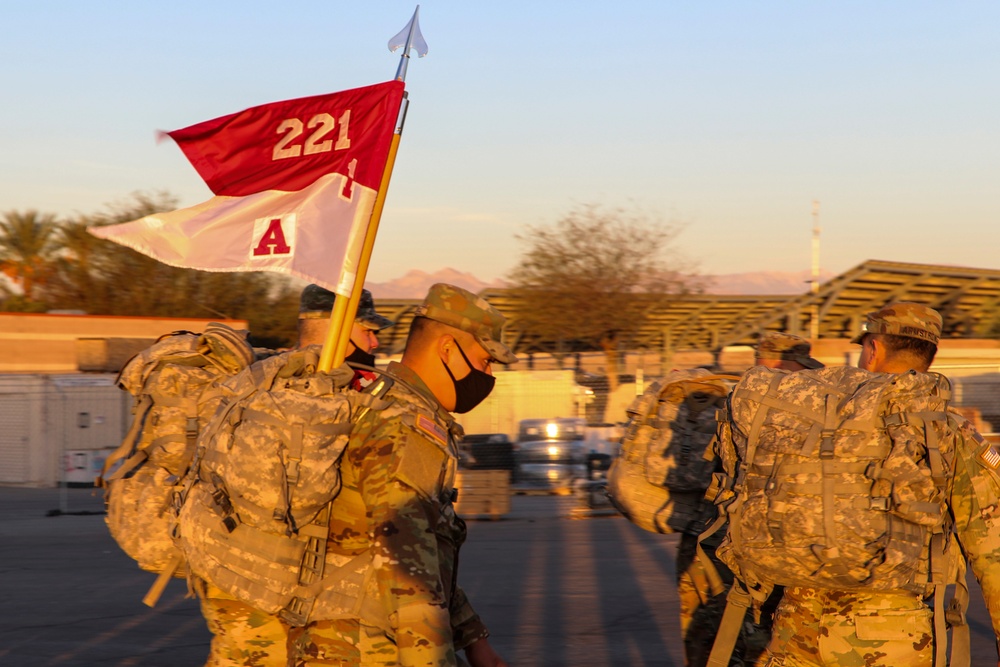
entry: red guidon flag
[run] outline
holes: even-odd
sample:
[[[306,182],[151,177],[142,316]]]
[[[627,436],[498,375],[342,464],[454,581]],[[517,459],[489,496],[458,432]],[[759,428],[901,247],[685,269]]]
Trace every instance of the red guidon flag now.
[[[336,291],[345,259],[362,238],[352,238],[352,229],[362,234],[370,218],[386,164],[405,85],[401,80],[356,89],[263,105],[168,133],[178,144],[215,196],[202,204],[168,213],[157,213],[128,223],[88,228],[93,235],[125,245],[169,265],[211,271],[271,271],[294,275]]]

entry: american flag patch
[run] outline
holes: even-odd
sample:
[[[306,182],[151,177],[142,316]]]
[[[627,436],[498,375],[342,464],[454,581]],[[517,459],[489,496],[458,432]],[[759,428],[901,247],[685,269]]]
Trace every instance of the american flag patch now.
[[[417,428],[428,435],[433,439],[443,445],[446,445],[448,441],[447,436],[447,431],[434,421],[423,415],[418,415],[416,421]],[[997,458],[1000,459],[1000,453]]]
[[[1000,469],[1000,452],[995,445],[989,444],[978,454],[979,460],[988,467],[994,470]]]

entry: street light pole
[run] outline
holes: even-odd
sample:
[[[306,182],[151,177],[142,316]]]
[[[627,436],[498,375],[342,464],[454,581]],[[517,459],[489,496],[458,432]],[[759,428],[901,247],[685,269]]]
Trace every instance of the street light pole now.
[[[812,205],[812,216],[813,220],[812,237],[812,264],[811,293],[813,296],[813,304],[811,310],[811,318],[810,337],[814,340],[819,337],[819,305],[815,298],[819,290],[820,258],[819,200],[813,200]]]

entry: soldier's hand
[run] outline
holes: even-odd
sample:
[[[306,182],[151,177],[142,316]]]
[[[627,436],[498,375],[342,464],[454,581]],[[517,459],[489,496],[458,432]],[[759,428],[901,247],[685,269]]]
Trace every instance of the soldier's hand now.
[[[490,644],[487,638],[483,638],[478,640],[465,648],[465,655],[471,667],[509,667]]]

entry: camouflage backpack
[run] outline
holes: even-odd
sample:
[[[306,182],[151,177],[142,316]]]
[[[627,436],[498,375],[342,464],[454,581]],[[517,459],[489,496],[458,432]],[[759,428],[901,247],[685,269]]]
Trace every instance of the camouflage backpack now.
[[[128,361],[119,374],[116,384],[134,396],[133,421],[121,445],[106,461],[96,484],[105,488],[106,520],[110,533],[119,545],[144,570],[165,575],[164,581],[181,566],[182,561],[172,539],[173,519],[172,498],[194,455],[197,436],[214,412],[220,396],[218,383],[248,366],[253,360],[254,351],[247,341],[248,332],[211,322],[202,334],[180,331],[161,337],[157,342]],[[121,466],[109,473],[120,460]],[[146,603],[155,602],[155,594]]]
[[[727,532],[716,554],[739,579],[729,595],[730,605],[744,606],[763,600],[775,585],[853,591],[906,591],[944,603],[946,585],[957,584],[964,589],[964,560],[953,534],[948,504],[951,491],[957,416],[947,412],[952,389],[947,379],[935,373],[874,374],[852,367],[839,367],[793,372],[754,367],[745,374],[732,393],[727,411],[719,421],[718,451],[724,468],[710,494],[722,508],[717,527],[728,518]],[[966,594],[956,594],[952,607],[961,607],[968,599]]]
[[[725,399],[738,376],[716,375],[702,368],[688,371],[673,371],[665,378],[653,384],[628,407],[629,421],[622,442],[621,454],[613,463],[608,475],[608,494],[614,504],[630,521],[650,532],[669,533],[701,529],[707,520],[715,515],[715,508],[703,500],[704,494],[711,484],[715,463],[704,459],[704,454],[716,432],[716,410],[724,405]]]
[[[196,458],[185,484],[178,516],[178,542],[192,575],[208,582],[245,603],[270,614],[279,614],[292,625],[305,625],[322,584],[329,589],[333,578],[344,595],[360,598],[371,554],[332,564],[326,552],[330,505],[341,489],[339,464],[354,422],[364,411],[385,407],[379,398],[392,384],[384,377],[363,393],[350,388],[355,372],[345,365],[326,373],[317,371],[320,347],[313,346],[263,359],[230,380],[220,408],[199,439]],[[328,576],[333,568],[337,577]]]

